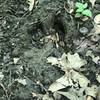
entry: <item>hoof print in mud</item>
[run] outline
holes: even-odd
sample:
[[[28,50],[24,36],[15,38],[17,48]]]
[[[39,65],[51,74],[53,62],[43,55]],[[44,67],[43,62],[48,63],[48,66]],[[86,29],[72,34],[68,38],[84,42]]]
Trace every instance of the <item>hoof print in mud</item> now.
[[[65,0],[61,0],[57,1],[53,0],[39,0],[39,2],[36,7],[37,8],[33,9],[32,15],[33,19],[32,17],[33,22],[37,22],[35,24],[39,27],[37,28],[41,27],[40,28],[44,34],[48,35],[52,34],[56,34],[53,32],[57,32],[59,34],[63,34],[67,42],[68,42],[68,39],[73,37],[74,36],[76,37],[78,33],[76,29],[75,23],[73,18],[71,16],[64,8],[64,4]],[[31,30],[34,30],[34,24],[31,28]],[[35,28],[36,30],[36,27]]]

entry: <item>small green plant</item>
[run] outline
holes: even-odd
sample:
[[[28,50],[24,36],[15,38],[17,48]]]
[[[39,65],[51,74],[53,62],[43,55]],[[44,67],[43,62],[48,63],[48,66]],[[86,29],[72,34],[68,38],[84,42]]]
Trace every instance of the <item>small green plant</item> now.
[[[75,5],[76,9],[76,12],[75,17],[81,17],[83,15],[88,17],[92,17],[92,13],[88,8],[87,10],[88,4],[86,2],[85,4],[78,2],[77,1]]]

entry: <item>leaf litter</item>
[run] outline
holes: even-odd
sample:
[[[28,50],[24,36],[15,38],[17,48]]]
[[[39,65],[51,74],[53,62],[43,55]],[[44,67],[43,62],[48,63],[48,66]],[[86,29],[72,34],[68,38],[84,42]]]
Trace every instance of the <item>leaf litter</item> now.
[[[48,63],[52,63],[50,64],[55,65],[57,64],[61,66],[61,68],[67,69],[67,68],[71,69],[75,69],[78,70],[83,66],[88,63],[87,62],[87,61],[83,59],[81,59],[78,53],[72,54],[68,53],[68,54],[63,53],[61,57],[62,58],[48,57],[47,59]]]
[[[52,57],[48,57],[47,60],[49,64],[50,62],[53,66],[58,65],[58,67],[60,67],[65,73],[66,74],[62,76],[62,77],[58,79],[53,83],[49,86],[48,90],[54,92],[52,93],[57,93],[66,97],[71,100],[89,100],[90,97],[90,100],[92,100],[94,96],[94,98],[96,98],[98,91],[98,87],[95,85],[94,85],[90,87],[89,88],[90,80],[87,79],[82,73],[78,72],[82,66],[86,65],[87,63],[87,61],[81,58],[80,57],[78,53],[72,54],[68,53],[68,54],[63,53],[65,54],[62,54],[61,58]],[[97,59],[95,59],[99,57],[95,57],[91,51],[87,51],[86,56],[91,56],[93,61],[96,63],[97,63]],[[67,88],[66,89],[68,88],[69,89],[65,92],[60,90]],[[99,75],[97,75],[97,79],[99,83]],[[85,91],[85,95],[83,95],[84,93]],[[77,90],[77,95],[76,93]],[[75,71],[76,70],[78,71]]]

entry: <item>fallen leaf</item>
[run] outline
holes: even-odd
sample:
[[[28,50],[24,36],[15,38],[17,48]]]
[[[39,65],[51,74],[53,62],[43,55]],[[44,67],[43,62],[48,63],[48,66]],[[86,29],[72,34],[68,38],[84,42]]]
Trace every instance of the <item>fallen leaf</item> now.
[[[70,76],[73,81],[78,83],[80,86],[81,87],[86,88],[90,82],[84,75],[80,74],[77,72],[73,70],[71,70]]]
[[[72,93],[66,92],[58,91],[56,92],[66,97],[71,100],[79,100],[77,96]]]
[[[4,76],[2,72],[0,72],[0,82],[4,77]]]
[[[67,58],[67,54],[63,53],[61,57],[61,58],[58,59],[59,63],[62,67],[62,70],[66,71],[66,69],[70,68],[70,64],[66,58]]]
[[[96,25],[95,23],[94,27],[95,31],[95,34],[100,34],[100,25]]]
[[[85,89],[88,85],[90,82],[86,77],[81,74],[80,74],[77,72],[73,70],[69,71],[71,72],[65,74],[65,75],[58,79],[53,83],[50,85],[48,90],[49,90],[53,92],[60,90],[69,86],[74,86],[75,84],[76,83],[80,85],[80,87],[81,87]],[[74,82],[74,83],[73,84],[73,82]]]
[[[91,59],[96,63],[97,65],[98,63],[98,62],[100,59],[100,57],[98,56]]]
[[[88,0],[91,2],[92,6],[93,7],[96,1],[97,0]]]
[[[94,22],[97,24],[100,24],[100,14],[97,14],[94,18]]]
[[[25,86],[26,85],[27,85],[26,79],[16,79],[14,80],[21,84]]]
[[[97,96],[97,100],[100,100],[100,85],[98,88]]]
[[[94,23],[95,21],[94,26],[94,27],[91,31],[88,36],[93,35],[99,35],[100,33],[100,14],[97,14],[94,18]]]
[[[67,87],[62,84],[57,82],[55,82],[50,85],[48,90],[54,92],[59,90],[62,89],[63,89]]]
[[[13,60],[14,64],[18,64],[16,63],[18,62],[20,58],[13,58]]]
[[[50,64],[54,65],[58,64],[58,59],[54,57],[48,57],[47,59],[48,63],[52,63]]]
[[[95,85],[94,85],[90,87],[87,87],[85,91],[87,93],[85,94],[93,97],[96,98],[98,90],[98,87]]]
[[[32,92],[32,97],[36,97],[38,95],[34,92]]]
[[[72,68],[77,69],[78,69],[84,65],[87,64],[86,60],[81,59],[78,54],[79,53],[76,53],[72,55],[69,53],[67,55],[68,61],[69,61]]]
[[[72,81],[68,76],[66,73],[65,75],[60,78],[55,81],[57,82],[55,82],[50,85],[48,90],[52,91],[53,92],[54,92],[67,87],[70,86],[74,85],[73,84]]]
[[[94,57],[94,56],[91,50],[89,50],[86,52],[86,56]]]
[[[29,7],[29,11],[33,11],[32,10],[34,6],[35,1],[33,0],[28,0]]]
[[[53,97],[50,97],[49,94],[45,94],[42,99],[43,100],[54,100]]]
[[[86,54],[86,56],[90,56],[92,58],[93,62],[96,62],[94,63],[98,64],[98,62],[100,59],[100,57],[98,56],[95,57],[91,50],[88,50]]]
[[[62,95],[66,97],[70,100],[86,100],[86,96],[82,94],[84,93],[82,92],[81,94],[80,91],[72,87],[67,91],[66,92],[64,91],[57,91],[57,93]]]
[[[62,70],[66,71],[64,70],[70,69],[74,69],[79,70],[83,65],[87,64],[87,61],[80,58],[78,54],[79,53],[76,53],[72,55],[69,53],[68,54],[62,53],[64,54],[60,57],[62,58],[48,57],[47,59],[48,63],[51,63],[53,65],[57,65],[55,64],[63,66],[62,67],[61,66]]]
[[[64,69],[70,68],[77,69],[75,70],[81,69],[79,68],[87,63],[87,62],[79,57],[80,56],[76,53],[72,55],[70,53],[66,54],[64,53],[60,59],[59,60],[60,65],[64,67]]]
[[[56,100],[61,100],[61,98],[62,96],[56,92],[55,93],[54,91],[53,96],[55,99]]]
[[[96,79],[100,84],[100,75],[98,74],[96,74]]]

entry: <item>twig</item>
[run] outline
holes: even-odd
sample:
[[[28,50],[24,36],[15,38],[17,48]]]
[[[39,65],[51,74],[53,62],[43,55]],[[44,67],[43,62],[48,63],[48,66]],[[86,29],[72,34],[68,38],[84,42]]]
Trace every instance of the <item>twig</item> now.
[[[0,82],[0,85],[3,89],[6,95],[7,99],[7,100],[11,100],[10,99],[8,95],[7,91],[4,85]]]

